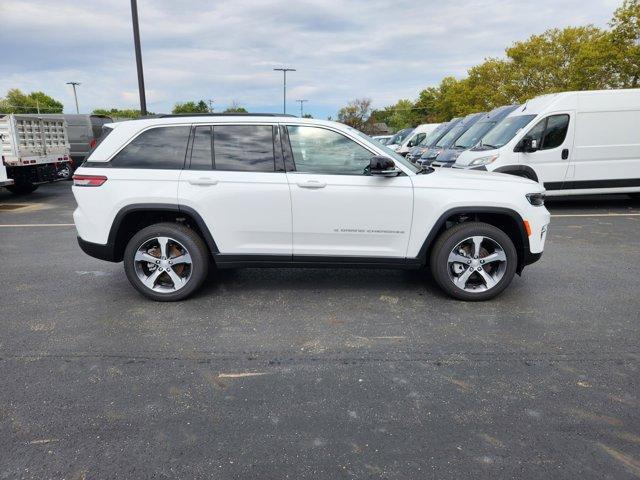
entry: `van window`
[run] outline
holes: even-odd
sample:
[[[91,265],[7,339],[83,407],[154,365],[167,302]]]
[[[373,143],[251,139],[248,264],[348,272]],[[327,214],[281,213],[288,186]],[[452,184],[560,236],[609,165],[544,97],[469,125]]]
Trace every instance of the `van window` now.
[[[118,168],[124,168],[183,169],[190,129],[188,126],[175,126],[173,127],[159,127],[150,129],[143,132],[134,139],[111,160],[111,166]]]
[[[236,171],[275,172],[275,161],[273,135],[273,127],[269,125],[217,125],[213,127],[214,141],[214,166],[216,170]]]
[[[197,170],[211,170],[213,167],[212,142],[212,126],[199,126],[195,128],[191,152],[190,169]]]
[[[541,148],[544,149],[551,149],[560,146],[564,141],[567,133],[569,122],[569,115],[555,115],[548,117]]]
[[[561,145],[564,141],[568,129],[569,121],[569,115],[565,114],[548,116],[539,122],[528,132],[526,136],[537,141],[539,146],[538,150],[545,150],[555,148]]]
[[[291,147],[293,153],[296,171],[306,173],[332,174],[341,175],[365,175],[371,158],[375,155],[357,143],[341,134],[324,128],[301,126],[287,126]]]

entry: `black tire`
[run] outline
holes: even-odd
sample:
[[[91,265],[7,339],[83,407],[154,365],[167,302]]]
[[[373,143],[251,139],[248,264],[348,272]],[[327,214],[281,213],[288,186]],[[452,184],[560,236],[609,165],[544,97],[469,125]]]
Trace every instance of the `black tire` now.
[[[39,185],[35,185],[30,183],[20,183],[12,185],[6,186],[6,187],[12,194],[17,195],[25,195],[31,193],[37,189]]]
[[[131,238],[126,247],[124,254],[124,266],[126,275],[133,287],[145,296],[156,301],[178,301],[187,298],[199,288],[208,275],[209,261],[209,252],[201,237],[195,232],[183,225],[176,223],[158,223],[142,229]],[[146,242],[156,237],[170,237],[185,247],[191,257],[190,276],[185,285],[175,291],[169,292],[158,292],[146,286],[138,276],[134,259],[138,248]],[[174,264],[174,272],[177,270]]]
[[[467,222],[455,226],[442,233],[435,243],[431,252],[430,261],[430,269],[437,284],[449,295],[457,299],[467,301],[479,301],[488,300],[497,296],[510,284],[517,269],[518,258],[516,249],[511,239],[505,232],[490,224],[479,222]],[[448,256],[459,243],[472,236],[483,236],[497,243],[504,251],[506,258],[506,265],[502,277],[493,287],[483,291],[474,292],[465,290],[456,286],[450,276]]]

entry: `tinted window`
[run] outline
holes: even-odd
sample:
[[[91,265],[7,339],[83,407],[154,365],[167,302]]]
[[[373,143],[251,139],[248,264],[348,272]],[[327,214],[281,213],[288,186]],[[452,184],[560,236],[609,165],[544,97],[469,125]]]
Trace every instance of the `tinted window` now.
[[[274,172],[275,166],[273,136],[272,126],[254,125],[223,125],[214,127],[214,165],[217,170]]]
[[[567,132],[569,121],[569,115],[564,114],[562,115],[553,115],[546,118],[537,123],[525,136],[538,141],[539,150],[543,150],[555,148],[561,145],[564,141]]]
[[[166,169],[179,169],[183,168],[190,129],[188,126],[177,126],[175,127],[159,127],[145,131],[133,140],[111,160],[111,166],[121,168],[143,168]]]
[[[300,126],[288,126],[289,137],[294,158],[296,171],[300,172],[349,175],[364,175],[374,154],[350,139],[339,133],[323,128]]]
[[[191,169],[202,170],[209,170],[213,168],[212,147],[212,130],[210,126],[200,126],[195,129],[192,147],[190,167]]]
[[[569,115],[556,115],[548,117],[543,139],[541,146],[541,149],[551,149],[560,146],[564,141],[568,129],[569,121]]]

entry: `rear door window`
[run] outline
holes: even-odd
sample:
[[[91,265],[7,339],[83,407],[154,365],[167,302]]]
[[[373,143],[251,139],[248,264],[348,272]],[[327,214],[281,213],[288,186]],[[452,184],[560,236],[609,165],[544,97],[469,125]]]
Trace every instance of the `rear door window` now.
[[[157,127],[144,131],[133,140],[114,157],[110,162],[113,167],[118,168],[163,169],[183,169],[190,130],[190,126],[174,126],[172,127]]]
[[[213,127],[214,144],[214,168],[218,170],[237,171],[275,172],[275,161],[273,135],[273,127],[269,125],[217,125]]]
[[[191,153],[190,165],[190,169],[197,170],[211,170],[213,167],[212,142],[212,126],[197,126],[194,131],[194,135]]]

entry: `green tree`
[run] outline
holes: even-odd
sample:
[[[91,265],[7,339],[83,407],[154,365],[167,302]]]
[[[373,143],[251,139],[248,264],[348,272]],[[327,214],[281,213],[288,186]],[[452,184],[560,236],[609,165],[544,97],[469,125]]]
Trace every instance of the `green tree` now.
[[[622,6],[616,10],[610,23],[611,31],[610,37],[613,48],[613,60],[617,77],[618,86],[626,88],[637,88],[640,84],[640,0],[624,0]]]
[[[136,109],[118,109],[116,108],[106,109],[96,109],[91,113],[98,115],[105,115],[114,118],[125,118],[136,119],[141,117],[141,111]],[[148,111],[148,115],[154,115],[154,114]]]
[[[173,114],[203,113],[209,113],[209,108],[204,100],[197,101],[199,102],[191,101],[180,103],[176,103],[172,111]]]
[[[0,98],[0,112],[5,113],[62,113],[64,105],[60,102],[40,91],[32,92],[27,95],[18,89],[10,89],[4,98]]]

